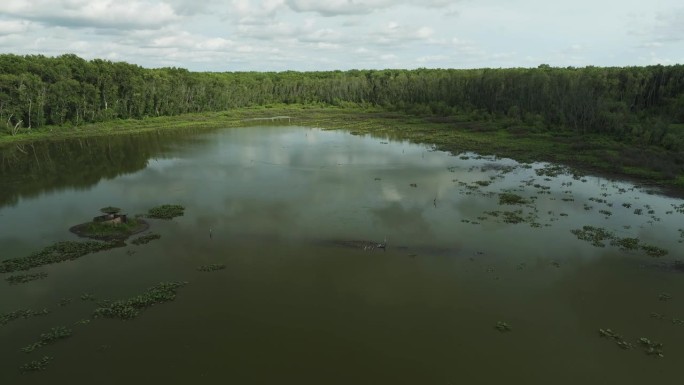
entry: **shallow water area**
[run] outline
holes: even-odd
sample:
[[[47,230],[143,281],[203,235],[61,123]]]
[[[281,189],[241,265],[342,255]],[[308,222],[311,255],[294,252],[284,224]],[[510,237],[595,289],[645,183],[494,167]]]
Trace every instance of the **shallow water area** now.
[[[2,383],[165,383],[430,384],[471,383],[679,383],[684,352],[684,307],[684,276],[674,261],[684,258],[684,201],[639,189],[628,183],[587,175],[546,163],[525,164],[470,153],[450,155],[422,145],[314,128],[268,126],[196,132],[150,133],[0,148],[0,261],[26,256],[60,240],[83,241],[67,230],[99,214],[99,209],[112,204],[132,216],[164,203],[184,205],[185,215],[169,220],[148,219],[151,232],[162,236],[144,245],[132,244],[29,270],[0,274],[0,315],[23,309],[50,313],[0,324],[0,357],[3,361]],[[92,317],[100,301],[133,298],[160,282],[187,281],[174,300],[150,306],[130,321]],[[21,349],[58,325],[73,329],[73,335],[26,354]],[[20,374],[19,367],[46,355],[54,358],[42,372]],[[612,235],[594,244],[575,235],[587,225]],[[48,273],[40,280],[11,285],[4,280],[13,274]],[[662,358],[648,352],[640,337],[662,343]],[[612,241],[637,237],[639,246],[627,250]],[[657,259],[648,255],[651,246],[668,252]],[[601,336],[598,330],[611,328],[621,339]],[[617,345],[621,340],[633,345],[627,350]],[[500,322],[510,326],[510,330],[496,329]],[[226,268],[197,270],[212,265]]]

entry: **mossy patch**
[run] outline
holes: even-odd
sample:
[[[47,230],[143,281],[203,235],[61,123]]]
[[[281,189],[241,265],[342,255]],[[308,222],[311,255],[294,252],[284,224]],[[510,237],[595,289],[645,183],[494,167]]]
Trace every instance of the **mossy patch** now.
[[[183,216],[185,208],[180,205],[175,205],[167,204],[152,208],[148,210],[147,217],[151,218],[162,219],[172,219],[176,217]]]
[[[10,259],[0,262],[0,273],[5,273],[26,270],[45,265],[76,259],[88,254],[123,246],[124,244],[116,241],[104,242],[86,242],[62,241],[46,247],[40,251],[25,257]]]
[[[144,293],[128,299],[102,303],[94,312],[94,317],[115,318],[125,320],[129,320],[137,317],[141,311],[146,309],[156,304],[159,304],[175,300],[177,289],[186,285],[188,282],[162,282],[150,288]]]

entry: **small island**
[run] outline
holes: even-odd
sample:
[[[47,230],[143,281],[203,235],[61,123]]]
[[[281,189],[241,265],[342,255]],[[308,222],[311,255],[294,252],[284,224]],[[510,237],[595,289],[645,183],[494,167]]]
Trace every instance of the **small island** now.
[[[108,206],[99,210],[105,215],[95,216],[92,221],[73,226],[69,230],[73,233],[81,237],[107,241],[114,240],[125,240],[131,236],[145,231],[149,229],[149,225],[146,221],[139,218],[130,218],[125,214],[120,214],[121,209],[116,207]]]

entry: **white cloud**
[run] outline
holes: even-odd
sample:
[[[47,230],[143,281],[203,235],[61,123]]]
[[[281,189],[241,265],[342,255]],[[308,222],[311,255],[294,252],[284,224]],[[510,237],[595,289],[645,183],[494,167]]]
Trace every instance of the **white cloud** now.
[[[0,20],[0,36],[15,34],[19,34],[23,33],[27,31],[30,23],[26,21],[20,20],[12,20],[6,21]]]
[[[127,61],[148,67],[175,66],[198,70],[226,71],[237,70],[316,70],[366,68],[405,68],[430,67],[453,68],[533,66],[543,63],[560,66],[575,65],[638,65],[656,62],[669,63],[684,60],[684,10],[680,0],[653,0],[649,2],[607,0],[603,1],[585,0],[550,4],[542,0],[483,0],[473,1],[451,0],[62,0],[3,0],[0,9],[0,53],[60,55],[71,52],[88,59],[96,57]]]
[[[4,0],[0,13],[7,15],[35,21],[50,25],[70,27],[117,28],[158,28],[168,23],[180,20],[180,18],[169,4],[162,1],[105,0]]]

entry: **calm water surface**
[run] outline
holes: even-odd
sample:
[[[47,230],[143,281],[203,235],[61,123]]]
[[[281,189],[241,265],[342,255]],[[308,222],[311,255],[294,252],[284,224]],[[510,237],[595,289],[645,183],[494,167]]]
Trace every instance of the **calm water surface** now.
[[[681,384],[684,358],[684,325],[671,320],[684,318],[684,274],[671,268],[673,261],[683,257],[684,201],[646,192],[627,183],[569,173],[542,175],[547,164],[521,165],[513,161],[469,154],[454,156],[405,142],[297,127],[253,127],[206,132],[180,132],[70,141],[0,149],[0,260],[22,257],[60,240],[79,240],[66,229],[98,214],[99,208],[113,204],[132,215],[164,203],[185,205],[185,215],[171,221],[149,220],[161,239],[142,246],[133,245],[31,270],[49,274],[45,279],[14,286],[0,280],[0,314],[22,309],[50,309],[49,315],[0,324],[0,384],[85,383],[112,384],[130,383],[339,384],[575,383]],[[155,306],[133,321],[91,319],[98,300],[131,298],[161,281],[187,281],[175,301]],[[589,224],[669,250],[667,257],[651,258],[642,251],[625,251],[608,244],[601,249],[578,239],[570,232]],[[72,327],[74,336],[28,354],[20,351],[54,326]],[[22,376],[17,368],[46,354],[55,358],[45,371]],[[641,336],[663,343],[664,358],[649,357],[636,343]],[[598,328],[611,328],[636,346],[624,351],[611,340],[599,337]],[[529,199],[526,205],[499,205],[499,192],[509,191]],[[502,212],[517,210],[525,222],[505,223]],[[198,265],[225,264],[227,269],[209,273],[197,272]],[[507,322],[513,331],[499,333],[496,322]],[[387,249],[364,250],[364,246],[387,242]],[[74,299],[66,306],[58,306],[64,298]],[[80,300],[88,292],[97,300]]]

